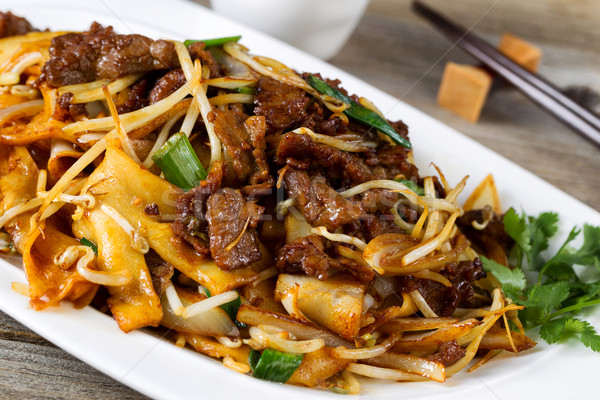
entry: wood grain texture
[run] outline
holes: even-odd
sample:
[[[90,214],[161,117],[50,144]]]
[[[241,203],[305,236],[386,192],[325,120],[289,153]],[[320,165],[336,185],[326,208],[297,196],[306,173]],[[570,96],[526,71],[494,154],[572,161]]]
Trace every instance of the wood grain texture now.
[[[475,62],[458,49],[451,49],[451,44],[424,22],[412,14],[407,0],[372,0],[366,14],[351,39],[332,63],[416,107],[473,138],[600,211],[600,150],[554,120],[514,90],[496,90],[485,106],[481,119],[477,124],[469,123],[436,106],[435,99],[444,64],[448,61],[471,63]],[[495,43],[503,31],[509,31],[541,47],[544,53],[539,72],[560,86],[587,85],[600,92],[600,4],[594,0],[571,1],[567,0],[427,0],[430,4],[469,27],[475,23],[474,31]],[[0,311],[0,398],[21,399],[141,399],[145,397],[99,372],[59,349]],[[208,0],[196,0],[199,4],[208,5]]]

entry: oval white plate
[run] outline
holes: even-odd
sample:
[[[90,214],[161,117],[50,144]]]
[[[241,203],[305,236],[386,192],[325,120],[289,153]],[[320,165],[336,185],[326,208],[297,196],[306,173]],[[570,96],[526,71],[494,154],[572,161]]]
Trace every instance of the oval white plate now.
[[[392,120],[401,119],[408,124],[418,166],[424,174],[434,173],[428,163],[433,161],[444,171],[450,182],[455,184],[465,175],[470,174],[470,183],[465,192],[469,193],[482,178],[493,171],[503,205],[522,208],[533,214],[548,210],[558,211],[562,216],[561,235],[565,235],[572,225],[588,223],[600,226],[600,214],[532,174],[412,107],[320,60],[255,31],[225,19],[197,5],[179,0],[164,1],[154,0],[55,1],[14,0],[0,2],[0,10],[10,10],[26,17],[36,26],[54,29],[86,30],[94,19],[105,25],[112,24],[119,33],[140,33],[156,38],[207,38],[243,34],[242,42],[256,54],[271,56],[300,71],[320,72],[325,76],[341,79],[345,88],[370,99]],[[122,333],[112,319],[91,308],[76,311],[68,304],[42,312],[35,312],[29,306],[26,298],[12,291],[10,285],[14,281],[24,282],[24,275],[19,266],[20,258],[0,260],[0,308],[7,313],[65,350],[114,378],[151,397],[164,399],[199,398],[219,398],[251,395],[252,398],[298,400],[340,397],[328,392],[269,383],[230,371],[215,361],[186,349],[182,349],[144,332]],[[460,373],[444,383],[399,383],[363,380],[362,397],[382,399],[391,398],[461,399],[465,396],[478,399],[563,398],[592,397],[597,391],[595,378],[600,370],[600,356],[575,343],[549,347],[541,342],[537,347],[516,357],[506,355],[496,358],[472,374]],[[592,314],[587,317],[596,323],[597,315]]]

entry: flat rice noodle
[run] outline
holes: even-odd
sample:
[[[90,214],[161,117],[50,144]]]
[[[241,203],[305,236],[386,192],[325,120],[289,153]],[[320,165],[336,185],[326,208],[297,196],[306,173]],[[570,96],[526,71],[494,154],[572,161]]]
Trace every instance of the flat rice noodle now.
[[[294,289],[295,285],[299,285],[297,303],[300,312],[309,319],[327,328],[348,340],[353,340],[358,334],[362,319],[363,301],[365,292],[364,286],[350,279],[338,276],[331,277],[326,281],[321,281],[316,278],[302,275],[279,274],[276,290],[276,299],[284,298],[287,292]]]
[[[218,294],[242,286],[254,280],[259,276],[252,266],[228,271],[221,270],[212,259],[198,255],[190,245],[174,233],[170,223],[165,223],[155,216],[146,215],[143,210],[146,205],[157,204],[161,217],[171,219],[176,215],[175,199],[181,190],[141,167],[128,157],[120,150],[109,146],[102,162],[89,177],[90,194],[98,193],[97,198],[119,212],[129,223],[133,227],[140,230],[152,249],[156,251],[163,260],[171,264],[182,273],[209,289],[213,295]],[[142,201],[136,201],[134,206],[134,198]]]
[[[98,286],[87,281],[77,272],[76,263],[68,269],[63,269],[54,263],[55,257],[63,252],[67,247],[79,245],[79,241],[74,238],[63,233],[56,226],[60,224],[59,217],[53,216],[41,224],[44,234],[43,236],[40,229],[36,229],[29,234],[23,247],[23,263],[26,276],[29,286],[30,304],[36,310],[42,310],[50,306],[54,306],[63,300],[77,300],[90,291],[96,291]]]
[[[48,50],[51,44],[51,39],[57,36],[68,33],[64,31],[59,31],[55,32],[31,32],[24,35],[7,37],[0,39],[0,71],[4,71],[9,70],[21,55],[27,52],[35,51],[39,51],[44,57],[49,58]]]
[[[253,326],[264,325],[272,325],[289,332],[297,338],[302,340],[323,339],[326,345],[332,347],[342,346],[351,347],[352,343],[341,338],[335,334],[322,327],[311,322],[298,319],[291,316],[278,313],[247,305],[243,305],[238,309],[237,320]]]
[[[503,328],[496,325],[489,329],[483,337],[479,346],[480,349],[493,350],[500,349],[512,352],[515,350],[511,345],[505,328]],[[528,337],[518,332],[511,331],[512,341],[517,351],[520,352],[528,349],[534,347],[537,343]]]
[[[130,237],[119,225],[108,216],[99,210],[87,212],[83,218],[89,220],[92,238],[98,246],[98,269],[102,271],[115,272],[127,270],[132,278],[131,282],[123,286],[107,286],[110,297],[107,302],[115,320],[125,333],[142,327],[159,325],[163,315],[160,300],[153,287],[151,276],[145,261],[144,255],[132,248]]]
[[[13,147],[8,147],[0,146],[0,215],[7,211],[8,209],[26,202],[36,197],[36,190],[39,170],[33,159],[26,148],[21,146]],[[31,211],[17,216],[3,226],[10,235],[18,251],[22,254],[26,235],[28,234],[30,226],[30,218],[34,211]]]
[[[436,352],[441,344],[455,340],[470,332],[475,327],[481,324],[479,320],[471,319],[462,321],[447,327],[439,329],[431,333],[412,335],[403,337],[394,347],[392,351],[399,353],[408,353],[416,355],[428,355]]]
[[[9,92],[5,92],[7,93],[1,93],[0,96],[0,109],[4,109],[13,105],[19,104],[24,102],[28,100],[26,97],[14,95]]]
[[[418,375],[440,382],[445,382],[445,368],[441,363],[429,360],[416,356],[408,354],[402,354],[389,352],[382,355],[361,361],[364,363],[372,366],[396,369],[405,372]]]
[[[368,334],[372,333],[381,326],[385,324],[389,321],[397,318],[404,317],[415,314],[418,310],[418,308],[414,302],[407,294],[403,294],[402,296],[405,302],[402,306],[397,306],[397,305],[389,307],[381,312],[374,312],[372,313],[375,319],[374,322],[360,329],[360,335]]]
[[[445,328],[457,323],[459,319],[448,317],[439,317],[435,318],[398,318],[387,321],[382,325],[379,330],[384,333],[389,333],[387,334],[414,331],[420,331]]]
[[[236,362],[238,362],[248,366],[248,359],[250,352],[250,347],[246,345],[236,348],[231,348],[224,345],[215,339],[210,337],[192,334],[184,334],[187,342],[189,344],[196,350],[199,352],[215,358],[223,358],[230,355]]]
[[[305,354],[300,365],[286,383],[302,386],[313,387],[326,387],[326,380],[345,369],[350,363],[356,361],[349,359],[339,359],[331,356],[332,347],[322,347],[321,349]]]
[[[184,99],[176,104],[166,112],[158,116],[150,121],[146,124],[138,128],[131,130],[128,134],[131,139],[139,139],[144,137],[155,130],[159,128],[176,115],[183,110],[187,110],[190,106],[192,99]],[[83,134],[86,132],[82,132],[79,134]]]
[[[59,139],[53,139],[51,147],[52,148],[50,157],[47,166],[49,176],[57,180],[81,157],[84,153],[74,150],[71,144],[68,142],[63,141]]]

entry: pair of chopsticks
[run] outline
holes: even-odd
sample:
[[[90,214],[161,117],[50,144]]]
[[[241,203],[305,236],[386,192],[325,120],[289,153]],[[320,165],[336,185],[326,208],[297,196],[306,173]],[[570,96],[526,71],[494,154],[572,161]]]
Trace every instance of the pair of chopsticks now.
[[[555,86],[540,76],[525,69],[502,54],[489,44],[459,25],[449,20],[420,1],[416,0],[412,4],[413,10],[420,15],[428,20],[452,41],[476,58],[489,68],[512,84],[529,98],[566,125],[596,144],[600,147],[600,117],[596,114],[565,95]]]

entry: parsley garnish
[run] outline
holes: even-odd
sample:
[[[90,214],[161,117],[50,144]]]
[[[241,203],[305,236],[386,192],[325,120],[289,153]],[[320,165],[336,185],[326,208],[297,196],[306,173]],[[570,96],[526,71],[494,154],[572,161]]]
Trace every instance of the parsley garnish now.
[[[600,304],[600,280],[582,280],[582,272],[589,268],[600,269],[600,228],[585,224],[582,230],[573,228],[556,254],[548,258],[544,253],[548,248],[551,240],[558,231],[559,216],[555,213],[545,212],[536,217],[528,216],[523,213],[519,215],[513,208],[504,215],[504,228],[509,235],[516,242],[510,253],[510,261],[516,268],[508,268],[484,257],[481,258],[486,271],[490,272],[499,280],[506,295],[516,303],[526,307],[519,314],[519,318],[527,329],[540,327],[540,336],[549,344],[571,337],[578,337],[583,344],[596,352],[600,352],[600,337],[589,323],[580,318],[576,317],[584,308]],[[579,248],[572,247],[571,243],[583,232],[583,242]],[[525,271],[538,275],[534,283],[527,282]],[[575,264],[585,268],[575,270]]]

